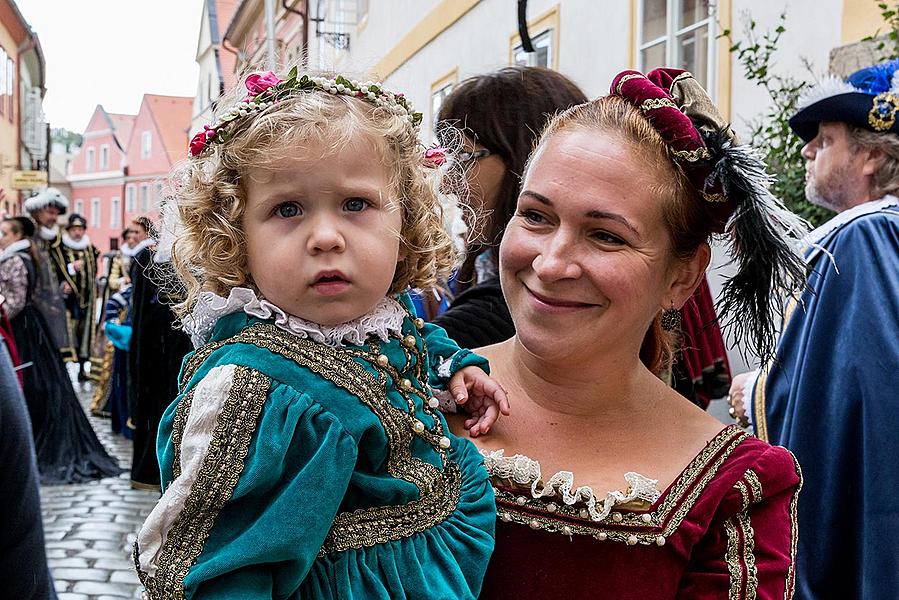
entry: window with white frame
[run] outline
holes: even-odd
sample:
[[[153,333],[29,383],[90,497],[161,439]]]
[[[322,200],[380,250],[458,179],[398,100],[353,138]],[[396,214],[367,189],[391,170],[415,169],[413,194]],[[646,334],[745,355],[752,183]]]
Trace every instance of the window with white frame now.
[[[99,168],[101,171],[109,168],[109,144],[103,144],[100,148]]]
[[[552,67],[552,63],[553,29],[550,28],[543,31],[530,39],[535,52],[525,52],[523,46],[519,44],[513,48],[513,64],[521,66],[531,66]]]
[[[91,204],[90,227],[97,227],[100,225],[101,211],[101,203],[99,198],[94,198],[91,200]]]
[[[121,201],[119,197],[112,197],[110,203],[110,228],[116,228],[120,227],[121,223]]]
[[[74,212],[75,214],[84,215],[84,204],[83,200],[79,199],[76,199],[74,205]]]
[[[95,150],[92,146],[86,149],[86,157],[85,168],[88,173],[94,170],[95,158]]]
[[[143,131],[141,139],[141,158],[145,159],[150,157],[152,150],[152,133],[149,131]]]
[[[140,208],[143,213],[147,213],[149,210],[149,188],[148,184],[140,184]]]
[[[692,73],[698,82],[713,94],[715,37],[713,11],[714,3],[709,0],[639,0],[638,31],[638,69],[644,72],[660,67],[669,66],[684,69]]]
[[[155,203],[156,209],[158,212],[161,208],[163,200],[163,187],[162,183],[156,183],[154,187],[155,197]]]
[[[136,212],[136,189],[134,184],[128,184],[126,187],[126,205],[125,212],[130,214]]]

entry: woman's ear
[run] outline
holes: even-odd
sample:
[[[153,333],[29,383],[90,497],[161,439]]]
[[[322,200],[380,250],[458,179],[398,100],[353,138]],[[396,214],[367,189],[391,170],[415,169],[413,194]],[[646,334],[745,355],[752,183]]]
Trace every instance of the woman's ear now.
[[[687,302],[704,277],[711,258],[711,249],[707,243],[702,243],[692,257],[684,261],[677,261],[674,266],[675,272],[674,278],[669,287],[668,296],[664,301],[668,303],[663,309],[671,308],[670,302],[674,302],[674,307],[679,309]]]

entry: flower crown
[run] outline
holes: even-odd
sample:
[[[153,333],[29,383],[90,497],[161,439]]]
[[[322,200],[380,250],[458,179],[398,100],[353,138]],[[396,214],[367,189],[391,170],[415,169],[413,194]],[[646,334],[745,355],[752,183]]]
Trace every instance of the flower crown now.
[[[237,123],[268,108],[293,95],[303,92],[322,92],[345,95],[357,98],[386,109],[407,121],[412,130],[417,134],[423,115],[415,110],[402,93],[395,93],[383,87],[382,83],[369,81],[361,82],[338,75],[333,78],[304,75],[298,78],[297,67],[293,67],[284,80],[271,71],[250,74],[244,82],[248,92],[246,98],[223,114],[212,124],[205,125],[203,130],[194,135],[189,145],[189,156],[197,157],[216,143],[223,143],[232,137]]]

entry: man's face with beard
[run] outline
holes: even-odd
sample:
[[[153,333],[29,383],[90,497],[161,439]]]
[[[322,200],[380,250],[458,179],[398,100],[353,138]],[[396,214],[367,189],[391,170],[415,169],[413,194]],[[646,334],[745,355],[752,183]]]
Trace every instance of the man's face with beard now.
[[[56,225],[60,212],[59,208],[51,205],[33,212],[33,217],[38,224],[46,228],[51,229]]]
[[[805,194],[809,202],[837,212],[841,212],[857,204],[861,198],[857,198],[859,185],[865,185],[862,171],[866,157],[851,146],[848,127],[845,123],[833,122],[821,122],[815,138],[803,147],[802,154],[807,161]]]

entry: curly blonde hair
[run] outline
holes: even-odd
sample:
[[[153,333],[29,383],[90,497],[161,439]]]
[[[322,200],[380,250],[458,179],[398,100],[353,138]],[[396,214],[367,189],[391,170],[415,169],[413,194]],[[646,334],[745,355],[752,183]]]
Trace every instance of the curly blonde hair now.
[[[372,160],[382,160],[389,171],[390,189],[402,212],[402,225],[399,235],[407,256],[398,264],[389,293],[398,293],[410,288],[429,289],[448,276],[454,265],[456,256],[451,238],[443,226],[438,191],[450,185],[451,171],[426,166],[423,159],[423,147],[409,122],[388,110],[357,98],[318,91],[299,91],[294,95],[236,125],[228,140],[213,145],[210,150],[183,163],[172,174],[174,217],[180,221],[172,249],[173,266],[183,286],[184,302],[175,309],[182,318],[192,310],[201,292],[209,291],[226,297],[233,287],[246,286],[258,292],[248,268],[246,238],[241,224],[248,201],[242,180],[251,170],[271,167],[299,145],[309,142],[322,144],[324,161],[363,134],[380,148],[380,156],[372,156]],[[225,110],[232,105],[225,100],[220,104]]]

